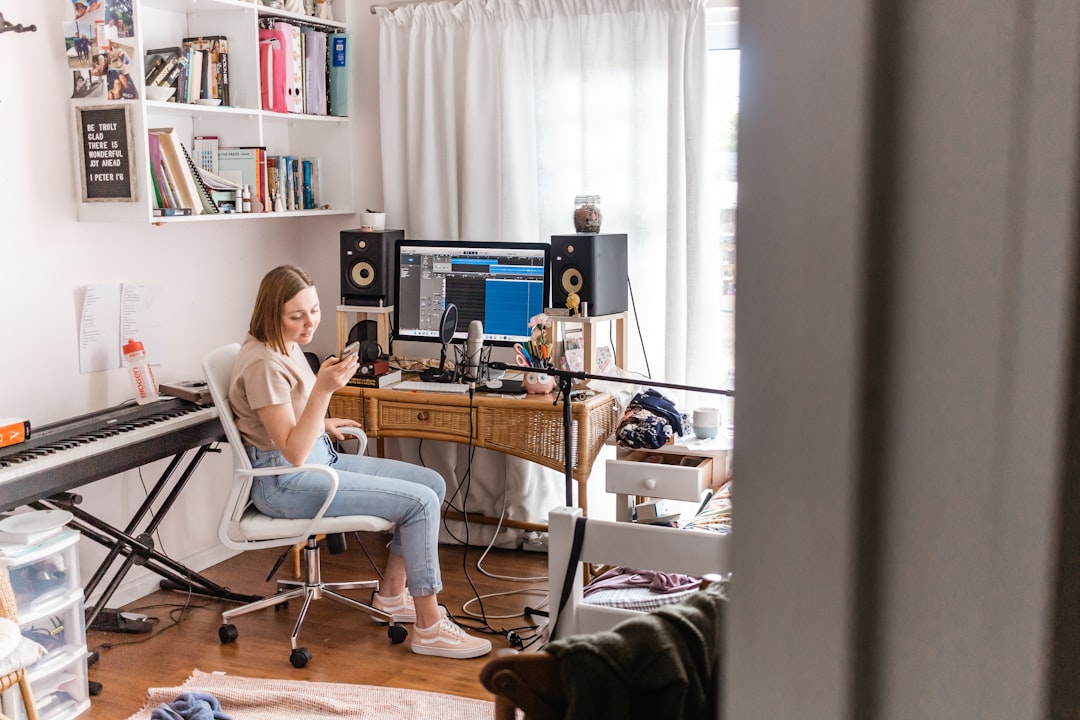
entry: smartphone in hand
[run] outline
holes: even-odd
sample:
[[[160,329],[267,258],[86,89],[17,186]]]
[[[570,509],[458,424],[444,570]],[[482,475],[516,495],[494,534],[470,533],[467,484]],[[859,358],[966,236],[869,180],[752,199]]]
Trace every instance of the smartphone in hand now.
[[[359,350],[359,341],[355,341],[348,344],[341,352],[339,356],[339,362],[347,359],[351,356],[357,355]]]

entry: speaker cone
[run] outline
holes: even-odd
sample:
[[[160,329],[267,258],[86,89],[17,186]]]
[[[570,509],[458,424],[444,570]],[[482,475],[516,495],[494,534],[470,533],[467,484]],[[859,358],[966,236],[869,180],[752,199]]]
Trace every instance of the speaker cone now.
[[[564,293],[579,293],[583,284],[583,278],[581,273],[577,268],[571,267],[567,267],[561,274],[559,280],[560,286]]]
[[[362,289],[369,287],[374,283],[376,275],[374,266],[368,260],[361,260],[354,264],[350,270],[350,279],[355,286]]]

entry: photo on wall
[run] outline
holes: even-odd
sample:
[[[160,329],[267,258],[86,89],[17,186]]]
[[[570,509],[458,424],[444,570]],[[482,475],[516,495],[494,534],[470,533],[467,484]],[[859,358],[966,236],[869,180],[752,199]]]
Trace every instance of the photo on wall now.
[[[132,0],[106,0],[104,19],[109,40],[117,39],[130,38],[134,36]]]
[[[133,67],[132,59],[134,55],[134,46],[112,40],[109,46],[109,67],[107,77],[107,96],[109,100],[124,100],[137,99],[139,95],[137,85],[131,74]]]
[[[103,21],[105,12],[105,0],[71,0],[71,6],[73,14],[72,19],[80,22],[92,24],[97,21]]]
[[[80,21],[63,22],[63,30],[65,46],[65,51],[68,67],[73,70],[89,70],[93,62],[93,56],[98,50],[93,23]]]
[[[105,93],[105,77],[94,75],[92,71],[88,70],[72,70],[73,80],[73,89],[71,98],[75,99],[99,97],[103,97]]]

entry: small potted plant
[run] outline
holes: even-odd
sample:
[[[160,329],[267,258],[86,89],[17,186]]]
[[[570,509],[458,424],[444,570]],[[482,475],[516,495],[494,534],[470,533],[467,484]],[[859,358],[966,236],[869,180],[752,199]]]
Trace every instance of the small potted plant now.
[[[378,210],[367,209],[363,212],[359,213],[360,219],[360,230],[371,232],[380,232],[385,230],[385,225],[386,217],[385,212]]]

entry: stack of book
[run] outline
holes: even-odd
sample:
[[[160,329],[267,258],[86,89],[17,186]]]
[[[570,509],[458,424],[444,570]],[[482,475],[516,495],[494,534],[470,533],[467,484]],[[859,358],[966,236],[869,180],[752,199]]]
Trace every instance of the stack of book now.
[[[173,216],[211,214],[220,212],[187,149],[180,140],[174,128],[150,128],[148,132],[148,142],[150,171],[155,199],[154,216]]]
[[[201,100],[219,101],[222,106],[230,105],[229,89],[228,41],[225,35],[209,35],[198,37],[187,37],[182,40],[180,50],[186,62],[178,81],[177,102],[195,103]]]
[[[398,384],[402,381],[402,371],[399,369],[389,369],[387,365],[387,369],[380,373],[358,373],[348,380],[347,386],[354,387],[361,387],[378,388],[387,387]]]

